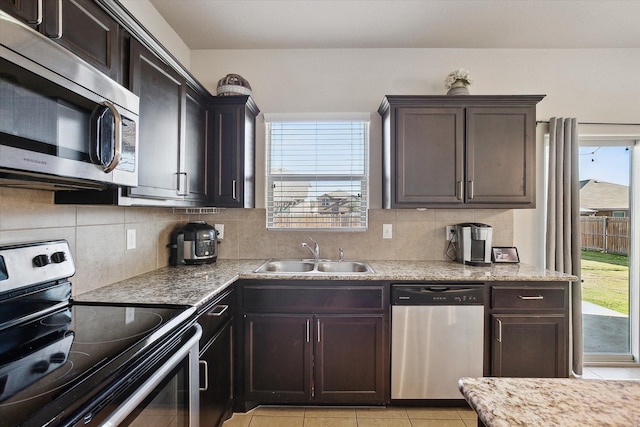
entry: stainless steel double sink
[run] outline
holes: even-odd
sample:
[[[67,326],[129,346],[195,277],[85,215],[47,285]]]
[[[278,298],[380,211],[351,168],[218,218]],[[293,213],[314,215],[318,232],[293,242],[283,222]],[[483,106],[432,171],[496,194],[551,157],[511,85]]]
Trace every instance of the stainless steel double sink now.
[[[346,274],[357,274],[374,273],[374,271],[366,262],[358,261],[346,261],[320,260],[316,261],[312,259],[270,259],[253,271],[256,273],[307,274],[333,274],[337,273]]]

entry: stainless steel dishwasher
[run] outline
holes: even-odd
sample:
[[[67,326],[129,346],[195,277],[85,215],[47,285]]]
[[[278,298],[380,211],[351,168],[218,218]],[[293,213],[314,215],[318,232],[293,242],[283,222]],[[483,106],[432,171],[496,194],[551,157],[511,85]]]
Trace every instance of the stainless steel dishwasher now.
[[[458,378],[466,376],[477,377],[483,375],[484,308],[483,301],[484,286],[480,284],[452,283],[427,284],[423,283],[392,284],[392,300],[391,399],[428,399],[457,400],[463,398],[457,387]]]

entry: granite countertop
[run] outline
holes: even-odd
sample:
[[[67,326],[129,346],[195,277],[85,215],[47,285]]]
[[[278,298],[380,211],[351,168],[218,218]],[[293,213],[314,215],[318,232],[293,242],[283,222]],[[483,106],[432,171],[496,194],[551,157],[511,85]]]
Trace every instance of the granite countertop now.
[[[458,384],[460,390],[469,404],[478,414],[479,419],[488,427],[543,426],[583,427],[588,426],[640,426],[640,408],[637,404],[640,399],[640,381],[626,380],[603,380],[560,378],[461,378]]]
[[[179,267],[168,266],[91,291],[74,296],[75,301],[127,303],[133,304],[148,303],[189,305],[200,307],[219,294],[238,279],[310,280],[413,281],[542,281],[549,282],[578,280],[575,276],[537,268],[524,264],[494,264],[489,267],[475,267],[447,261],[373,261],[369,262],[375,273],[353,274],[311,274],[253,273],[266,260],[219,260],[211,264],[183,266]]]

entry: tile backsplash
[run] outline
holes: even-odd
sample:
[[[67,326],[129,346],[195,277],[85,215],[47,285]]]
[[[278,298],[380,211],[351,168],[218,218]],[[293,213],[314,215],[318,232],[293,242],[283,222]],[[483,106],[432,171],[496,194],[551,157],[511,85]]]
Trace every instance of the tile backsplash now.
[[[343,248],[346,259],[381,260],[446,260],[445,226],[463,222],[484,222],[493,226],[493,246],[511,246],[513,241],[513,211],[485,209],[369,210],[369,229],[365,232],[266,231],[265,209],[222,209],[220,213],[212,215],[190,215],[174,214],[172,209],[160,208],[66,205],[54,205],[53,192],[0,187],[0,244],[52,239],[66,239],[70,244],[76,265],[76,273],[72,280],[75,295],[168,265],[169,252],[166,246],[173,228],[189,220],[204,220],[211,224],[225,224],[224,237],[219,246],[219,259],[255,259],[308,257],[310,253],[299,244],[311,237],[319,242],[322,258],[338,258],[338,247]],[[128,229],[136,229],[136,249],[126,250],[126,234]],[[392,224],[392,239],[382,239],[382,224]]]

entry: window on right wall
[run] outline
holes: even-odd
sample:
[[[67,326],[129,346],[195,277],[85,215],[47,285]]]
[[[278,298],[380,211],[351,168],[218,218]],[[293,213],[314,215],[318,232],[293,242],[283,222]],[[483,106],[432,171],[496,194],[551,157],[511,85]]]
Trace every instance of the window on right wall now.
[[[350,115],[346,117],[338,115],[323,116],[267,115],[265,116],[266,128],[266,204],[268,229],[290,229],[352,231],[367,230],[369,121],[367,115]]]

